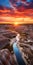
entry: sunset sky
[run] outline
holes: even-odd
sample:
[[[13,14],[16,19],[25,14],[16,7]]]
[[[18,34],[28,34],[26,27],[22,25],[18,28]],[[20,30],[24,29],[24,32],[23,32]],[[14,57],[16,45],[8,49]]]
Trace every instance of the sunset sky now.
[[[4,23],[8,24],[6,23],[11,24],[15,24],[13,23],[18,24],[24,24],[29,23],[27,24],[33,23],[33,0],[0,0],[0,24],[3,23],[4,25]]]

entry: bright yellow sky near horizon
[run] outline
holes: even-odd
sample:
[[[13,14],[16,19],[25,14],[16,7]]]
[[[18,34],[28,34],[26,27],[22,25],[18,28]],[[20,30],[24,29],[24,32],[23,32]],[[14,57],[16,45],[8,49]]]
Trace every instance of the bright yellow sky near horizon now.
[[[23,24],[33,24],[33,18],[27,17],[17,17],[19,18],[14,17],[10,17],[6,16],[7,17],[1,16],[0,19],[0,24],[16,24],[14,25]]]

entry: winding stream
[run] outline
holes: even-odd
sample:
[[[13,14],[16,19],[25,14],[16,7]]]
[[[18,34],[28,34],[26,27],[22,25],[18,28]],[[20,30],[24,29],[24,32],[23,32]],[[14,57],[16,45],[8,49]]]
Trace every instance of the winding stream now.
[[[18,48],[16,44],[17,44],[16,41],[13,45],[13,50],[16,56],[16,57],[18,64],[19,65],[26,65],[24,61]]]

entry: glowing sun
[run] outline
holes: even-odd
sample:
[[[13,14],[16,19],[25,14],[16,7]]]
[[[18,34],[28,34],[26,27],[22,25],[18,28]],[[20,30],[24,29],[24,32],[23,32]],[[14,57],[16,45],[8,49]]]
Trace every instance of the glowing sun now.
[[[16,26],[20,24],[18,22],[14,22],[15,27]]]

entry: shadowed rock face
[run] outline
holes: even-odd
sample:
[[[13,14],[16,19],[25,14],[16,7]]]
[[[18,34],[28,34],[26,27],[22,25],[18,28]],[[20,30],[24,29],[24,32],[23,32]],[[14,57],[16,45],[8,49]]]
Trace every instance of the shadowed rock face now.
[[[0,49],[1,49],[6,46],[9,45],[9,39],[8,39],[5,37],[1,35],[0,36]]]
[[[0,65],[17,65],[17,63],[16,63],[14,58],[8,49],[4,49],[0,50]]]

